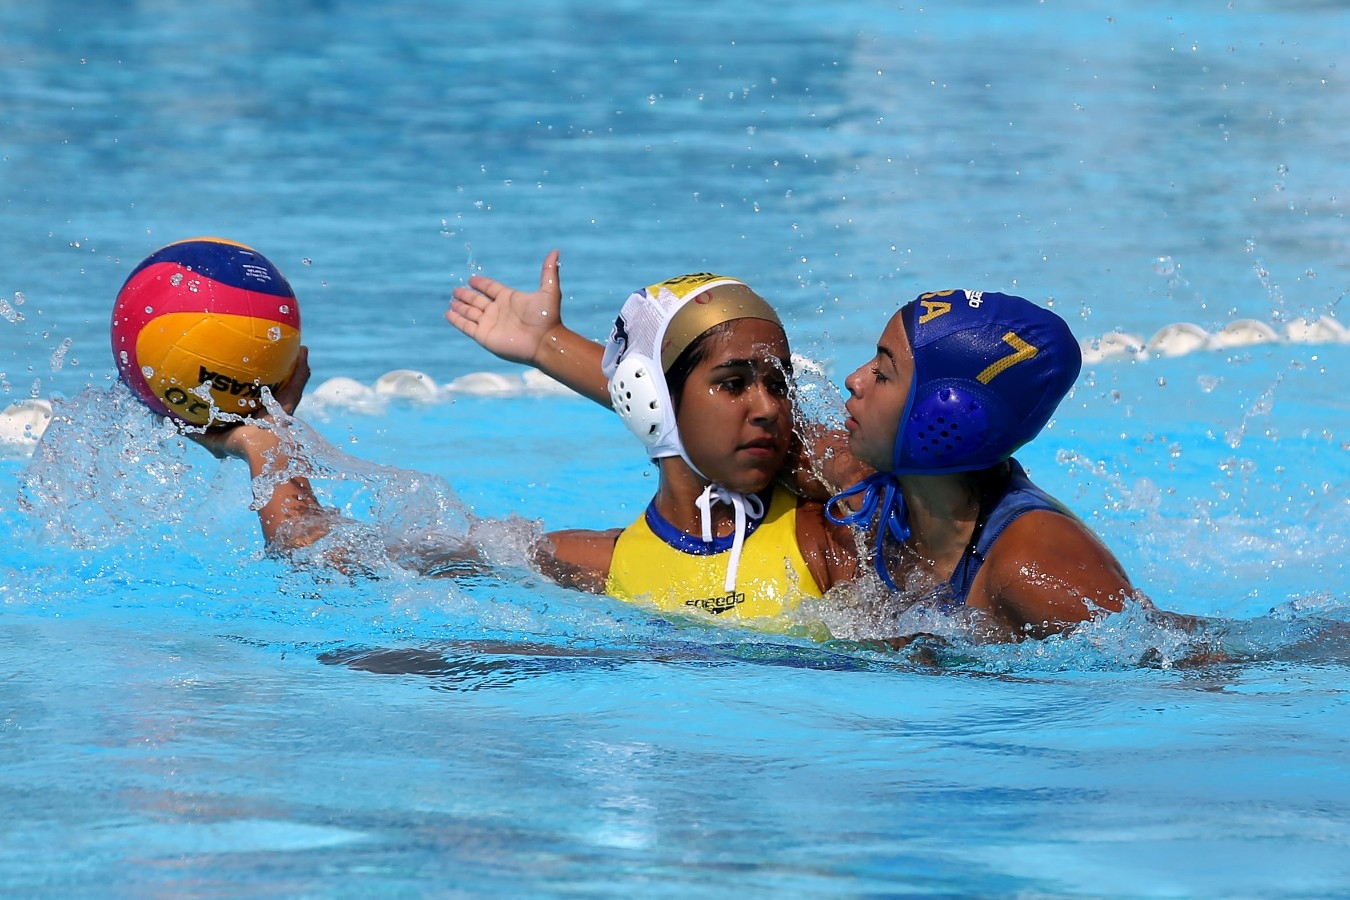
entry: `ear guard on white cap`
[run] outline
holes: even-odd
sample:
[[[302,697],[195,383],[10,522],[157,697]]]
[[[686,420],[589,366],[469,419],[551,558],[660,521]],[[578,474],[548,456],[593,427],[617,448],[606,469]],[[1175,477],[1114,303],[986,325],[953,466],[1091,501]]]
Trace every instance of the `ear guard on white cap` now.
[[[666,437],[669,420],[663,375],[653,361],[637,353],[629,353],[618,364],[608,384],[612,406],[626,426],[649,450],[655,447]]]

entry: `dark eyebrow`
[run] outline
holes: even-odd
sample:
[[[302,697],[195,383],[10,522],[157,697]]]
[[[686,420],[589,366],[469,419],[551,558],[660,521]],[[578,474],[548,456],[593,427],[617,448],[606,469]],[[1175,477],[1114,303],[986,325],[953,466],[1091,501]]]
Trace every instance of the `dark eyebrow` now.
[[[724,361],[716,365],[714,368],[719,370],[723,369],[744,368],[755,368],[763,360],[746,358],[744,359],[733,359]],[[776,360],[775,368],[781,367],[781,370],[789,374],[793,371],[792,364],[790,360]]]

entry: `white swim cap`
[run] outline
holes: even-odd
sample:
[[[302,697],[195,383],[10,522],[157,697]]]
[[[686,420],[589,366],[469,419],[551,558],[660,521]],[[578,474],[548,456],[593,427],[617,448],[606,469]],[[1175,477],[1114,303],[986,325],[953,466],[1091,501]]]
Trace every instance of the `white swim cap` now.
[[[706,331],[719,324],[741,318],[758,318],[782,325],[776,313],[766,301],[738,279],[705,273],[678,276],[630,294],[617,318],[605,348],[602,367],[607,379],[614,408],[628,427],[643,443],[651,460],[680,455],[697,472],[697,467],[689,460],[679,435],[666,375],[683,352]]]

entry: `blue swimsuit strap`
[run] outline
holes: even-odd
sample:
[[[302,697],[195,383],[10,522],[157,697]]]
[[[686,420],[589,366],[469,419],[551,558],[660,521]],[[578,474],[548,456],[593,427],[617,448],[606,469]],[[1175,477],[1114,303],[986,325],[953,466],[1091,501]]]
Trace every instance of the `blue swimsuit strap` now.
[[[981,510],[970,541],[948,584],[949,600],[943,605],[947,608],[964,605],[972,584],[992,546],[1010,524],[1025,513],[1042,510],[1071,515],[1065,507],[1030,481],[1023,468],[1016,460],[1010,459],[1008,478],[1002,489],[994,491],[982,499]]]

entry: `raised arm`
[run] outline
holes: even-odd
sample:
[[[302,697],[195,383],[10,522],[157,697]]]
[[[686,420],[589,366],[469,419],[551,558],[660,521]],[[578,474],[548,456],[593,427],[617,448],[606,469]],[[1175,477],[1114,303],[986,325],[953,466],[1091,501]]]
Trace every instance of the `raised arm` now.
[[[457,329],[501,359],[532,366],[586,397],[606,407],[610,406],[607,381],[601,370],[603,346],[581,336],[565,326],[561,319],[561,293],[559,275],[559,251],[553,250],[547,255],[541,270],[539,290],[529,293],[514,289],[485,276],[472,275],[467,286],[457,287],[445,318]]]

